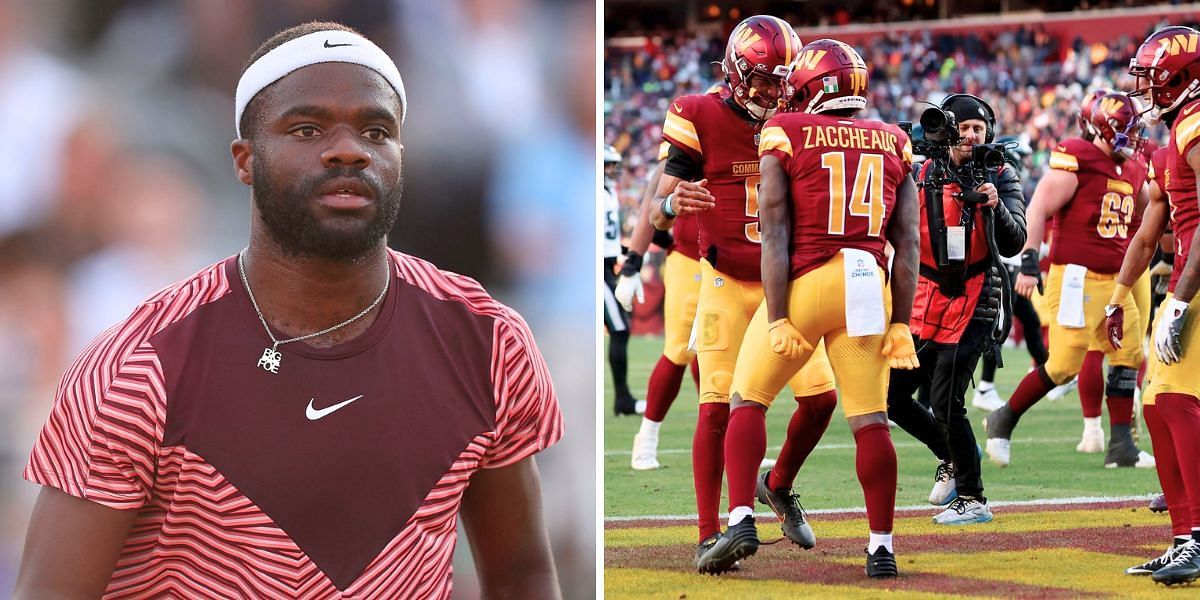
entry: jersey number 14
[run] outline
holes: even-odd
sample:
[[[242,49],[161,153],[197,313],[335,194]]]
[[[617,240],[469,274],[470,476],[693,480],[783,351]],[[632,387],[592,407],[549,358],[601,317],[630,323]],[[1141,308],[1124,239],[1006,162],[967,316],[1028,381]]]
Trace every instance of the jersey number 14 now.
[[[885,209],[883,188],[884,158],[882,154],[860,154],[858,160],[857,169],[847,203],[846,161],[844,152],[828,152],[821,155],[821,166],[829,171],[829,217],[828,234],[841,236],[846,234],[846,218],[847,206],[851,216],[868,218],[867,234],[872,237],[878,237],[882,230]]]

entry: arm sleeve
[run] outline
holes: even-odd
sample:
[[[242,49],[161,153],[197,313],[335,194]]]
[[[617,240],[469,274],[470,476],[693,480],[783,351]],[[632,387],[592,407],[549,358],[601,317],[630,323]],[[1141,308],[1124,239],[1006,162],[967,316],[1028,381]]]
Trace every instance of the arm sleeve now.
[[[690,154],[671,144],[667,150],[666,160],[666,164],[664,168],[664,173],[688,181],[694,181],[700,179],[702,174],[702,169],[700,163],[695,160]]]
[[[999,171],[996,184],[1000,202],[994,209],[996,243],[1003,257],[1010,257],[1019,253],[1024,245],[1027,237],[1024,197],[1019,179],[1014,168],[1006,166]]]
[[[120,352],[120,337],[111,331],[84,351],[64,377],[57,392],[51,413],[35,444],[23,476],[31,482],[56,488],[70,495],[117,509],[138,509],[149,503],[153,491],[165,417],[161,368],[152,347],[145,342],[128,354]]]
[[[496,321],[497,346],[492,360],[497,402],[496,437],[480,463],[483,468],[498,468],[513,464],[556,443],[563,436],[563,420],[548,369],[524,320],[512,310]]]

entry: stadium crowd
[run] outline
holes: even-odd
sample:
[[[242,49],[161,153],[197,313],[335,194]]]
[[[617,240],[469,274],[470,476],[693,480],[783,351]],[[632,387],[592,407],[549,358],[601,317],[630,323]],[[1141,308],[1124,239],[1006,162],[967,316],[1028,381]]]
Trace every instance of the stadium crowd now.
[[[1027,165],[1029,177],[1024,187],[1031,192],[1045,168],[1054,145],[1063,137],[1076,134],[1075,116],[1080,99],[1089,89],[1116,84],[1128,90],[1127,61],[1149,31],[1136,31],[1105,44],[1086,44],[1079,40],[1059,39],[1034,26],[991,34],[893,33],[874,39],[869,46],[856,48],[867,62],[872,82],[868,107],[862,116],[894,123],[900,120],[915,121],[928,102],[937,102],[948,93],[966,92],[983,97],[1010,123],[998,135],[1016,135],[1032,149]],[[635,49],[608,48],[605,63],[605,140],[623,153],[626,163],[620,186],[621,201],[629,208],[623,223],[627,232],[631,229],[649,165],[654,162],[660,141],[662,120],[671,97],[700,92],[723,79],[719,65],[725,42],[725,29],[708,33],[661,31],[646,34],[646,45]],[[1166,134],[1162,127],[1146,132],[1155,141]]]

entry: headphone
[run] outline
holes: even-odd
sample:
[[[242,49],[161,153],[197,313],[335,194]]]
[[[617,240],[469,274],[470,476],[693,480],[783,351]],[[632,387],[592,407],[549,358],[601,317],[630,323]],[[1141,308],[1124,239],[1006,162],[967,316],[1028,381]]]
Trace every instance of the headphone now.
[[[978,102],[983,109],[987,117],[986,122],[985,143],[992,143],[995,136],[996,120],[994,111],[990,105],[982,99],[972,94],[959,93],[947,96],[941,104],[942,110],[947,110],[947,106],[957,99],[969,99]]]

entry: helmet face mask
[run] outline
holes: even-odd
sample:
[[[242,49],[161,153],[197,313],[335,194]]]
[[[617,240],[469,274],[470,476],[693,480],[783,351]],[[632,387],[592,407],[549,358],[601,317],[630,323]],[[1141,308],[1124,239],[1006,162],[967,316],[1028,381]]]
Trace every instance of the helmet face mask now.
[[[772,117],[778,109],[786,88],[786,80],[800,47],[800,41],[791,26],[781,19],[765,15],[756,15],[746,19],[735,27],[728,41],[724,58],[721,64],[734,101],[757,120],[764,121]]]

